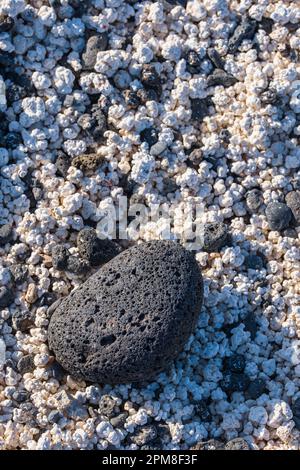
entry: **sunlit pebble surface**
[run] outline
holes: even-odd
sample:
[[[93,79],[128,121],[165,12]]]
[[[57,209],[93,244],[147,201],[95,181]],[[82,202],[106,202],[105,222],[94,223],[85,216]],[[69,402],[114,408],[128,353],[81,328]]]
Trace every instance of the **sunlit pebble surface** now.
[[[286,27],[300,22],[300,7],[296,1],[210,0],[188,1],[185,9],[162,2],[110,0],[90,0],[78,17],[71,0],[47,1],[1,0],[0,12],[16,19],[13,31],[0,33],[0,50],[16,53],[16,73],[32,77],[34,93],[7,107],[4,100],[5,90],[0,80],[1,104],[9,122],[9,130],[22,133],[22,143],[12,150],[0,149],[1,178],[0,223],[13,222],[15,243],[1,247],[0,284],[10,283],[9,266],[15,263],[16,256],[32,250],[27,262],[29,273],[27,280],[14,288],[15,302],[0,311],[0,449],[73,449],[138,448],[131,440],[144,425],[167,424],[165,435],[158,446],[163,449],[185,449],[212,438],[224,441],[243,436],[254,449],[299,449],[299,432],[295,425],[291,408],[300,394],[299,227],[287,232],[270,231],[265,215],[265,207],[272,200],[280,200],[299,183],[300,156],[298,147],[300,98],[300,64],[282,52],[288,47],[300,53],[300,29]],[[104,207],[124,192],[119,180],[121,173],[131,176],[137,183],[134,193],[146,202],[203,201],[206,207],[204,221],[224,221],[229,224],[233,238],[232,246],[210,254],[202,252],[196,254],[205,279],[205,298],[197,329],[169,373],[162,373],[149,385],[93,386],[77,382],[67,375],[54,379],[48,370],[54,360],[47,348],[47,305],[38,308],[34,302],[49,290],[63,298],[85,279],[53,269],[50,255],[53,245],[64,243],[76,254],[76,235],[89,218],[97,221],[97,205]],[[89,176],[71,165],[65,179],[56,175],[55,159],[57,150],[62,150],[71,157],[89,152],[91,145],[77,123],[94,93],[101,93],[104,106],[108,106],[108,125],[104,142],[95,146],[105,161]],[[223,358],[233,353],[242,354],[246,361],[246,372],[251,379],[266,379],[266,391],[256,401],[236,392],[229,397],[220,388]],[[130,81],[133,90],[142,87],[138,77],[144,63],[154,62],[158,55],[157,70],[163,79],[163,92],[158,102],[150,101],[134,110],[126,107],[121,92],[110,79],[123,70],[115,82]],[[227,54],[227,45],[238,16],[246,14],[259,22],[263,16],[274,20],[271,34],[259,29],[254,38],[260,54],[251,39],[243,41],[235,55]],[[206,48],[215,46],[225,60],[225,69],[239,80],[228,88],[218,86],[207,89],[206,82],[211,65],[205,58]],[[81,58],[87,30],[91,32],[109,31],[108,51],[98,53],[94,70],[83,76]],[[98,399],[107,394],[114,398],[120,411],[129,413],[125,423],[115,427],[100,415]],[[160,157],[150,156],[147,144],[140,142],[139,132],[151,124],[169,148]],[[191,120],[190,98],[203,98],[211,94],[215,109],[199,123]],[[33,175],[42,185],[44,195],[30,211],[23,179],[30,167]],[[182,57],[183,48],[197,50],[203,60],[201,72],[191,76]],[[264,204],[252,215],[246,211],[244,196],[247,190],[260,186]],[[284,98],[284,107],[261,104],[258,91],[269,84]],[[256,314],[258,331],[254,340],[241,323],[226,334],[225,326],[243,319],[250,311]],[[12,329],[12,315],[29,311],[35,315],[34,325],[24,332]],[[266,256],[266,266],[259,271],[248,270],[243,266],[245,255],[259,250]],[[188,151],[195,142],[201,147],[202,159],[196,170],[187,166]],[[34,370],[20,375],[15,364],[26,354],[34,354]],[[195,411],[198,400],[207,401],[212,418],[210,422],[202,421]],[[165,177],[173,178],[179,189],[164,196],[162,182]],[[143,240],[155,238],[157,228],[152,226],[141,234]],[[215,172],[207,157],[223,158],[223,163]],[[220,138],[220,129],[228,129],[231,136],[227,145]]]

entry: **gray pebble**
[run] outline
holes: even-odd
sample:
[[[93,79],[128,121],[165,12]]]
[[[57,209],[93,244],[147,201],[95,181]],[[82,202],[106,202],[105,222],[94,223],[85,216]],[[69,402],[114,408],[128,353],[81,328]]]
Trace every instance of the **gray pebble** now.
[[[165,142],[159,141],[155,144],[151,146],[150,153],[152,156],[157,156],[164,152],[166,150],[167,146],[167,145]]]
[[[82,54],[83,70],[92,70],[96,62],[97,56],[98,51],[106,51],[108,44],[108,36],[106,32],[103,33],[99,33],[96,35],[92,36],[88,39],[84,53]]]
[[[266,389],[266,383],[264,379],[258,378],[251,382],[247,390],[247,394],[251,399],[255,400],[261,396],[264,392]]]
[[[17,284],[21,284],[25,282],[27,280],[28,276],[28,267],[23,264],[18,264],[14,265],[9,268],[12,275],[13,281]]]
[[[285,199],[288,206],[291,210],[294,217],[294,219],[297,225],[299,225],[300,223],[300,191],[292,191],[287,194]]]
[[[52,252],[52,263],[54,268],[58,270],[64,270],[67,268],[67,264],[69,253],[67,249],[61,245],[57,245],[53,247]]]
[[[267,207],[265,212],[267,220],[269,224],[270,230],[279,231],[283,230],[283,229],[287,228],[292,220],[293,215],[291,210],[286,204],[275,201],[270,203],[269,203]]]
[[[60,412],[56,410],[53,410],[49,413],[48,418],[48,422],[52,424],[58,423],[59,422],[62,417],[63,419],[63,414]]]
[[[239,81],[232,75],[228,73],[221,69],[215,69],[213,73],[207,78],[207,85],[208,87],[213,86],[221,86],[228,87],[233,85]]]
[[[111,418],[110,421],[110,422],[114,428],[122,428],[126,422],[127,416],[128,418],[128,414],[127,412],[123,412],[116,416]]]
[[[262,257],[258,255],[254,254],[249,254],[249,255],[245,257],[245,259],[244,264],[246,268],[255,270],[259,270],[263,269],[264,265],[264,262]]]
[[[257,212],[263,201],[262,192],[258,189],[255,188],[247,192],[246,197],[246,204],[249,211],[253,213]]]
[[[34,356],[33,354],[29,354],[20,358],[17,365],[18,370],[22,375],[26,373],[31,372],[35,369],[34,360]]]

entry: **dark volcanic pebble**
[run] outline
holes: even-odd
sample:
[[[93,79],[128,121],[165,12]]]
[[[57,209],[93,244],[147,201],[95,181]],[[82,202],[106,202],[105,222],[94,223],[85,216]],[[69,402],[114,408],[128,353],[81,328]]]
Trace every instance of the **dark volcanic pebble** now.
[[[103,240],[98,238],[96,230],[90,227],[82,229],[78,234],[77,239],[77,245],[80,256],[89,262],[91,266],[97,266],[107,262],[113,258],[122,251],[120,247],[117,243],[107,239]]]
[[[102,33],[99,33],[96,35],[90,37],[87,42],[84,53],[82,55],[83,66],[83,70],[92,70],[96,62],[97,56],[98,51],[106,51],[108,44],[108,36],[106,32]]]
[[[21,134],[16,132],[10,132],[6,135],[5,140],[5,144],[7,148],[13,149],[17,148],[23,141]]]
[[[279,99],[276,90],[272,88],[270,88],[267,90],[262,92],[259,97],[262,104],[265,105],[273,104],[277,103]]]
[[[239,81],[232,75],[228,73],[221,69],[215,69],[213,73],[207,78],[207,85],[208,87],[213,86],[221,86],[228,87],[233,85]]]
[[[186,56],[186,65],[187,71],[191,73],[192,74],[199,73],[201,65],[201,60],[199,55],[196,51],[192,50],[189,50]]]
[[[244,17],[241,22],[236,28],[228,43],[228,51],[231,55],[236,52],[241,44],[245,39],[250,40],[254,37],[256,30],[257,26],[257,22],[247,17]]]
[[[0,33],[7,32],[11,30],[14,25],[14,21],[13,18],[10,17],[5,15],[0,15]]]
[[[117,407],[116,402],[111,396],[107,395],[103,395],[100,400],[99,403],[99,413],[109,418],[112,418],[116,413],[116,409]]]
[[[285,199],[288,206],[291,210],[295,221],[297,225],[300,224],[300,191],[292,191],[287,194]]]
[[[140,138],[142,142],[147,142],[149,146],[150,147],[158,142],[158,134],[155,128],[151,127],[143,130],[140,134]]]
[[[4,245],[12,240],[13,230],[12,231],[12,226],[8,224],[7,224],[0,226],[0,246],[4,246]]]
[[[236,438],[227,442],[225,446],[225,450],[250,450],[250,447],[248,443],[245,439],[240,438]]]
[[[14,299],[14,294],[12,290],[4,286],[1,286],[0,289],[0,309],[8,307],[13,301]]]
[[[249,397],[250,398],[254,400],[260,397],[265,391],[266,387],[266,383],[264,379],[257,378],[251,382],[247,390],[247,394]]]
[[[291,210],[286,204],[275,201],[270,203],[267,205],[265,213],[270,229],[270,230],[279,231],[283,230],[288,227],[291,221],[292,221],[293,215]]]
[[[57,245],[53,247],[52,252],[52,263],[54,268],[58,270],[65,270],[67,267],[67,263],[69,255],[69,253],[67,249],[61,245]]]
[[[191,115],[192,120],[196,120],[201,121],[208,115],[209,115],[209,108],[210,100],[207,98],[202,99],[198,98],[194,98],[196,99],[191,99],[191,105],[192,117]]]
[[[271,18],[263,17],[259,23],[259,28],[263,29],[267,34],[270,34],[272,31],[272,27],[273,29],[274,22]]]
[[[34,360],[34,356],[33,354],[29,354],[20,358],[17,365],[18,370],[22,375],[26,373],[31,372],[35,369]]]
[[[194,407],[195,414],[201,419],[201,421],[207,422],[211,421],[211,414],[206,402],[203,400],[202,400],[198,402]]]
[[[142,446],[151,442],[157,437],[157,430],[155,426],[151,425],[147,426],[144,426],[138,429],[136,434],[132,436],[131,437],[131,441],[137,445]]]
[[[108,383],[122,383],[150,380],[159,372],[167,368],[182,349],[195,327],[201,307],[203,294],[202,276],[193,254],[174,242],[155,241],[145,243],[129,248],[109,262],[60,303],[51,318],[48,332],[50,349],[55,353],[57,361],[75,377],[93,382]]]
[[[204,229],[203,250],[209,252],[216,252],[226,245],[229,241],[229,234],[227,225],[223,223],[219,222],[212,222],[214,223],[209,223],[205,225]]]
[[[245,257],[245,259],[244,264],[247,269],[259,270],[263,269],[264,265],[264,262],[262,257],[258,255],[254,254],[249,254],[249,255]]]
[[[128,413],[126,412],[122,412],[124,413],[121,413],[116,416],[111,418],[110,421],[110,422],[114,428],[122,428],[126,422],[128,415]]]
[[[28,276],[28,268],[23,264],[17,264],[15,265],[14,265],[9,268],[14,282],[17,284],[21,284],[26,281],[26,280]]]
[[[145,64],[143,68],[141,76],[141,81],[144,87],[147,88],[154,89],[159,95],[161,92],[161,82],[160,77],[157,72],[154,66],[153,66],[149,64]]]
[[[245,359],[242,355],[238,354],[233,354],[233,355],[225,359],[225,368],[233,372],[237,373],[241,373],[244,371],[245,367],[246,364]]]
[[[249,377],[245,374],[241,373],[236,373],[229,371],[225,371],[223,374],[223,378],[220,384],[221,387],[223,391],[230,394],[230,393],[237,392],[244,392],[248,388],[250,381]]]
[[[85,260],[81,259],[76,256],[70,255],[67,259],[66,271],[73,273],[78,275],[83,274],[89,271],[90,267],[89,263]]]
[[[205,450],[203,451],[212,450],[224,450],[224,445],[222,442],[215,439],[211,439],[207,441],[202,441],[198,443],[189,450]]]
[[[217,50],[213,48],[208,48],[207,51],[207,55],[208,57],[216,68],[219,69],[223,69],[224,67],[224,62]]]

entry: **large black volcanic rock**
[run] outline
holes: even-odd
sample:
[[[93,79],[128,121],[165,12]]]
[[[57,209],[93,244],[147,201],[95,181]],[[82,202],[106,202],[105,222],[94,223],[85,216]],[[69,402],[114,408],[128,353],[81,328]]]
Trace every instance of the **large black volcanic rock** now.
[[[51,317],[49,328],[49,345],[55,354],[58,362],[75,377],[94,382],[107,383],[120,383],[148,380],[167,367],[182,349],[195,327],[202,303],[203,293],[202,277],[193,254],[174,242],[154,241],[132,247],[117,256],[94,274],[79,288],[62,301]]]

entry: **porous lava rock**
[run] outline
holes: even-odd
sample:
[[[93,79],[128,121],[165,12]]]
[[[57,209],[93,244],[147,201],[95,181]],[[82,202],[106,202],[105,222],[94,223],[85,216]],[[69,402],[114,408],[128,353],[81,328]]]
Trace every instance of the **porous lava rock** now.
[[[48,334],[50,348],[55,354],[57,360],[73,377],[93,382],[117,384],[121,383],[150,380],[167,367],[182,349],[195,327],[202,303],[203,293],[203,285],[201,273],[193,254],[175,242],[161,241],[152,241],[131,247],[114,258],[101,268],[82,285],[62,301],[51,317]]]

